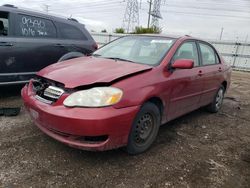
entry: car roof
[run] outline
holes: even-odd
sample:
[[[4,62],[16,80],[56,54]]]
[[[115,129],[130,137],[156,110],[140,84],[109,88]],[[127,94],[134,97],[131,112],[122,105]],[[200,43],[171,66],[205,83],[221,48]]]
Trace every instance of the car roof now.
[[[178,35],[162,34],[136,34],[134,35],[127,35],[130,36],[141,36],[156,37],[169,38],[179,40],[179,39],[182,40],[191,39],[201,41],[208,43],[209,43],[208,41],[198,38],[190,36],[191,35]]]
[[[0,7],[0,11],[11,12],[13,13],[26,14],[37,17],[39,17],[51,20],[65,23],[69,23],[73,25],[80,25],[84,26],[85,25],[78,22],[75,19],[71,18],[65,18],[58,16],[56,16],[48,14],[42,13],[43,12],[29,10],[22,8],[15,7],[14,5],[3,5],[1,6]]]
[[[202,39],[198,39],[188,35],[178,35],[162,34],[134,34],[132,35],[127,35],[130,36],[139,36],[154,37],[160,37],[164,38],[179,39],[189,39],[200,40]]]

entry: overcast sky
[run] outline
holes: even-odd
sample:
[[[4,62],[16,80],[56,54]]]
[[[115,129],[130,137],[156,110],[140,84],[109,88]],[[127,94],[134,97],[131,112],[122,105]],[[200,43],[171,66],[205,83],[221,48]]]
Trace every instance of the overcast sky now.
[[[224,28],[223,37],[224,40],[236,40],[236,39],[244,41],[246,40],[250,41],[250,0],[162,0],[161,13],[163,18],[160,23],[164,33],[176,34],[181,35],[187,34],[198,37],[213,39],[219,39],[222,27]],[[10,4],[35,10],[45,11],[47,5],[50,14],[54,14],[63,16],[76,18],[81,22],[85,24],[88,29],[98,32],[105,28],[109,32],[111,32],[116,28],[122,26],[122,22],[126,6],[127,0],[47,0],[1,0],[0,4]],[[140,25],[147,27],[148,7],[147,0],[138,0],[139,5],[141,1],[140,12]]]

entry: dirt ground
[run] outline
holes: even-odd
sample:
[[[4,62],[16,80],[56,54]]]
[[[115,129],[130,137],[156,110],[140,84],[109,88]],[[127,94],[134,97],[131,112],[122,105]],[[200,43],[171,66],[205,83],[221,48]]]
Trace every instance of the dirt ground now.
[[[121,187],[173,187],[198,188],[209,187],[213,188],[220,187],[233,188],[250,187],[250,73],[233,72],[231,87],[225,98],[222,110],[216,114],[211,114],[201,109],[171,122],[161,127],[157,140],[149,151],[143,154],[135,156],[130,156],[121,149],[104,152],[90,152],[73,149],[50,138],[37,129],[23,109],[17,117],[0,117],[0,187]],[[19,94],[19,88],[14,87],[8,88],[1,87],[0,106],[23,106]]]

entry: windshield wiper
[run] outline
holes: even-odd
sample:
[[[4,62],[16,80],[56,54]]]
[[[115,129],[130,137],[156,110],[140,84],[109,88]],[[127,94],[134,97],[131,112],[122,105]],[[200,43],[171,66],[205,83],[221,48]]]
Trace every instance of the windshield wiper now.
[[[124,61],[135,63],[134,61],[130,60],[117,57],[102,57],[104,58],[111,59],[115,60]]]
[[[92,56],[96,57],[100,57],[102,55],[98,54],[92,54]]]

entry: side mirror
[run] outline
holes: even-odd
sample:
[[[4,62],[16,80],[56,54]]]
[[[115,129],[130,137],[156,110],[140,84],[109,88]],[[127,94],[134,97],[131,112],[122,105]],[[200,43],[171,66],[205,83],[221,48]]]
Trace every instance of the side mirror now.
[[[175,68],[180,69],[192,69],[194,66],[194,61],[190,59],[177,59],[172,65],[171,67],[177,69]]]

